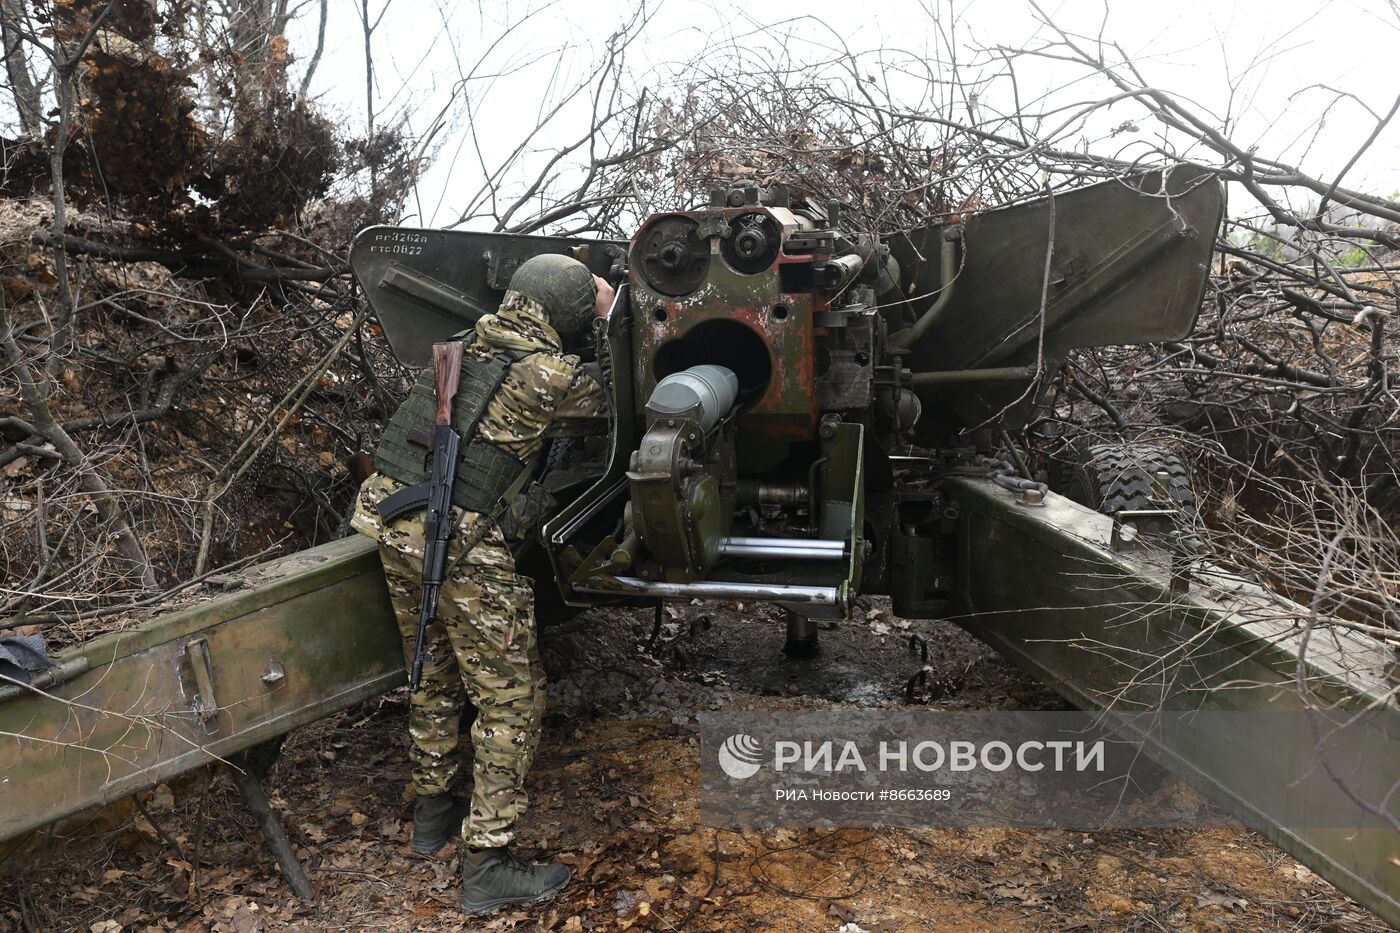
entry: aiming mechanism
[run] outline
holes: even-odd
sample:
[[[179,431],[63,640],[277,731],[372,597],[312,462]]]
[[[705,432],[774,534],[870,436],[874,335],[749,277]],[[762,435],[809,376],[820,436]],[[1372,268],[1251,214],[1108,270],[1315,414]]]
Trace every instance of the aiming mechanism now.
[[[995,456],[1006,431],[1022,427],[1041,390],[1072,348],[1182,338],[1194,322],[1222,209],[1220,183],[1179,169],[1109,182],[955,222],[880,237],[847,228],[839,203],[820,204],[780,186],[734,185],[693,210],[658,213],[645,220],[630,243],[379,227],[360,233],[351,252],[352,265],[396,353],[409,364],[426,362],[428,347],[493,309],[519,262],[542,251],[569,253],[620,284],[618,298],[591,351],[610,359],[613,430],[583,479],[556,490],[563,508],[542,536],[563,599],[574,606],[626,599],[720,598],[773,601],[789,609],[788,649],[798,654],[815,646],[815,618],[844,615],[857,593],[888,593],[898,616],[936,615],[953,586],[956,505],[942,493],[941,480],[956,473],[996,474],[1009,493],[1032,505],[1043,488]]]

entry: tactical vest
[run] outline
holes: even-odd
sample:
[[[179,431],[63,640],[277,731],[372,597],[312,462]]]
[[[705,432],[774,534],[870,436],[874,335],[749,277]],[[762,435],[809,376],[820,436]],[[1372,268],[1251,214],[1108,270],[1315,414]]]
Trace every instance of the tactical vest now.
[[[463,360],[458,391],[454,401],[452,421],[461,438],[458,466],[452,494],[453,504],[467,511],[487,513],[499,504],[528,465],[507,451],[477,436],[476,430],[486,408],[504,380],[511,365],[536,351],[504,350],[488,361]],[[433,369],[428,367],[412,388],[407,399],[394,414],[377,449],[374,462],[377,471],[409,486],[425,482],[430,478],[430,448],[436,413]],[[426,439],[427,447],[410,439],[411,434],[419,441]]]

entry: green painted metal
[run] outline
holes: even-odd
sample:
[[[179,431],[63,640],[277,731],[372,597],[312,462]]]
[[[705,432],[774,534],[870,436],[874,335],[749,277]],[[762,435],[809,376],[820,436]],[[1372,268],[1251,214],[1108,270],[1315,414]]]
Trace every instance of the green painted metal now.
[[[971,369],[913,373],[911,383],[915,388],[927,386],[967,383],[982,383],[1004,381],[1027,381],[1035,375],[1034,367],[1017,366],[983,369]]]
[[[849,545],[849,558],[842,579],[837,582],[808,571],[809,576],[801,582],[829,584],[833,582],[852,596],[859,591],[865,554],[864,540],[865,506],[865,463],[864,426],[830,420],[818,429],[824,457],[827,461],[822,470],[819,536],[823,538],[845,540]]]
[[[627,499],[629,460],[641,438],[640,421],[636,414],[631,352],[633,317],[628,299],[629,287],[625,282],[619,289],[618,302],[606,321],[595,326],[603,329],[598,336],[611,370],[609,409],[613,414],[606,465],[601,475],[543,526],[541,537],[563,600],[571,606],[590,605],[598,600],[575,592],[574,585],[582,583],[610,562],[618,543],[611,535],[620,522]]]
[[[1304,705],[1293,683],[1299,667],[1301,630],[1294,622],[1307,617],[1307,609],[1216,569],[1194,575],[1186,593],[1173,592],[1169,569],[1138,552],[1118,553],[1111,548],[1113,520],[1051,493],[1043,506],[1024,506],[989,480],[954,477],[946,484],[959,509],[956,598],[950,610],[961,625],[1085,709],[1155,710],[1301,710]],[[1237,735],[1227,741],[1157,749],[1161,761],[1233,814],[1262,829],[1270,840],[1395,926],[1400,926],[1400,832],[1375,828],[1330,829],[1294,828],[1271,824],[1250,806],[1252,787],[1286,784],[1297,776],[1267,748],[1243,748]],[[1395,658],[1380,642],[1334,628],[1310,641],[1302,674],[1322,707],[1400,711],[1387,670]],[[1377,755],[1391,770],[1374,778],[1385,786],[1400,786],[1400,741],[1392,732],[1393,753]],[[1323,783],[1337,799],[1327,805],[1354,806],[1338,786]]]
[[[395,354],[407,366],[424,366],[430,362],[432,345],[472,325],[481,316],[495,311],[516,268],[530,257],[542,254],[566,254],[583,262],[595,273],[607,277],[627,245],[621,241],[385,226],[370,226],[356,235],[350,250],[350,266],[373,308]]]
[[[164,615],[142,626],[96,639],[65,653],[58,661],[87,669],[46,694],[29,691],[0,705],[0,839],[9,838],[94,806],[108,803],[214,760],[221,759],[404,683],[402,650],[374,542],[357,535],[241,572],[246,589]]]
[[[975,215],[961,223],[960,256],[951,296],[933,324],[910,344],[904,360],[916,375],[914,383],[925,409],[916,431],[922,445],[937,446],[959,428],[977,425],[993,417],[1011,431],[1024,423],[1037,393],[1026,393],[1029,378],[997,385],[984,381],[962,384],[943,378],[919,380],[917,374],[1032,365],[1040,352],[1052,371],[1072,348],[1173,340],[1189,332],[1197,315],[1224,203],[1224,188],[1217,180],[1185,165],[1165,171],[1126,177]],[[937,258],[945,242],[946,225],[933,225],[888,237],[888,243],[901,268],[910,311],[916,316],[945,293]]]

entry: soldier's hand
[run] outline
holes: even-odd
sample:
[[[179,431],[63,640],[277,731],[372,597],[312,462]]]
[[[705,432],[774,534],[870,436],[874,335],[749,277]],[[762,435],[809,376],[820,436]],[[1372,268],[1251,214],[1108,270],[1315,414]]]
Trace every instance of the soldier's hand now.
[[[594,280],[596,288],[596,299],[595,312],[598,317],[607,317],[615,297],[615,289],[606,280],[594,274]]]

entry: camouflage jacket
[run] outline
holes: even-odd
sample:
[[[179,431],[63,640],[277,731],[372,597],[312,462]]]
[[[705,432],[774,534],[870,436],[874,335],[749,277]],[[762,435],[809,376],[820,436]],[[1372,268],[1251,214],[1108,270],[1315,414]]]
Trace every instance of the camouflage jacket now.
[[[541,452],[549,438],[606,432],[608,426],[604,390],[598,381],[585,372],[578,356],[564,353],[560,337],[547,321],[547,313],[537,302],[509,290],[497,313],[483,316],[471,330],[462,333],[465,357],[484,361],[495,357],[502,349],[535,351],[512,365],[499,389],[490,400],[477,427],[477,436],[528,462]],[[351,524],[355,530],[378,539],[383,528],[374,505],[403,486],[386,476],[376,473],[363,484]],[[520,495],[520,508],[512,508],[511,538],[524,537],[516,526],[536,523],[533,494]],[[469,527],[475,517],[467,516],[461,527]]]

